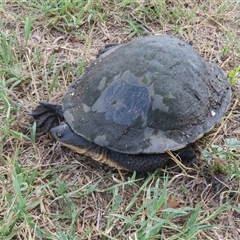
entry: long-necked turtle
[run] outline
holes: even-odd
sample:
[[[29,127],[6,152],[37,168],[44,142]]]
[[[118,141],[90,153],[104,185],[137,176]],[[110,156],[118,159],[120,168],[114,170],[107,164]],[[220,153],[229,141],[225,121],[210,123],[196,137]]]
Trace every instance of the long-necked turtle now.
[[[58,141],[82,154],[86,154],[97,160],[119,168],[140,171],[148,171],[162,167],[168,163],[170,158],[165,152],[169,150],[176,151],[182,160],[190,161],[196,157],[195,153],[189,145],[212,128],[220,119],[226,111],[231,99],[231,91],[229,81],[221,69],[216,65],[209,63],[197,54],[189,44],[173,36],[163,35],[161,36],[150,36],[137,39],[125,44],[113,46],[102,53],[87,69],[80,78],[71,85],[63,98],[62,106],[43,102],[31,113],[38,126],[44,133],[51,129],[52,136]],[[57,119],[66,120],[59,127]]]

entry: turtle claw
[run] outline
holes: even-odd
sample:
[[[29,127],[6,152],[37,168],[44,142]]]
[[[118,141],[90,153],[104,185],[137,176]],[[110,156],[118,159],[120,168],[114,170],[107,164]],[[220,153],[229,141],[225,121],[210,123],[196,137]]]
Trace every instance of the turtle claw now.
[[[118,43],[110,43],[108,44],[107,44],[103,47],[105,48],[103,48],[98,51],[97,58],[100,58],[107,52],[110,54],[114,48],[120,47],[122,45]]]
[[[44,102],[40,101],[39,104],[36,109],[32,112],[28,113],[28,115],[32,116],[35,122],[38,130],[38,135],[43,135],[47,133],[50,129],[58,125],[59,125],[60,121],[62,121],[64,117],[63,116],[63,112],[62,107],[61,105],[53,104],[46,102]]]

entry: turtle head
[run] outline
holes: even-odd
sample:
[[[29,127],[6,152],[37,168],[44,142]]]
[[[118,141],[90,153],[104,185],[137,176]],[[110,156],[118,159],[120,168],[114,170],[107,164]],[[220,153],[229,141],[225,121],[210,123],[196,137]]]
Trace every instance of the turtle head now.
[[[51,129],[51,134],[54,139],[64,145],[82,154],[87,152],[92,143],[86,140],[82,137],[76,134],[70,127],[67,123],[61,123],[60,125]]]

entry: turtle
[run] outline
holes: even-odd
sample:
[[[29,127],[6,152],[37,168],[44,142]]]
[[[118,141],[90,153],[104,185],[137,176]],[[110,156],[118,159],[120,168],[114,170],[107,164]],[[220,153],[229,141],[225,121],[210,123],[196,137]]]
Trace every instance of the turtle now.
[[[61,105],[41,101],[34,111],[30,113],[36,123],[39,133],[44,134],[50,131],[55,140],[81,154],[89,156],[95,160],[119,169],[141,172],[152,171],[173,163],[167,151],[172,151],[182,162],[187,164],[195,161],[197,157],[192,144],[210,130],[225,115],[231,100],[231,90],[230,83],[226,75],[220,67],[207,61],[198,54],[189,43],[170,35],[155,35],[135,39],[127,43],[106,46],[78,79],[71,84],[63,97]]]

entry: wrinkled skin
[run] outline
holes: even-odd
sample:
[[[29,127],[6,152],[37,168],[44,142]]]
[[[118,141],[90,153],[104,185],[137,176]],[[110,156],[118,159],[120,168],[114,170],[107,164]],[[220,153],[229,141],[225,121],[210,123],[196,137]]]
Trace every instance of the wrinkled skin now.
[[[58,126],[51,129],[51,135],[58,141],[62,144],[68,147],[81,154],[89,156],[98,161],[119,169],[125,169],[139,172],[154,171],[159,168],[163,168],[165,166],[174,166],[175,164],[167,153],[157,154],[126,154],[113,151],[90,142],[73,132],[67,123],[63,123]],[[180,160],[182,159],[184,164],[188,166],[190,164],[196,160],[196,155],[194,151],[191,147],[192,146],[188,146],[175,152],[174,152]]]

